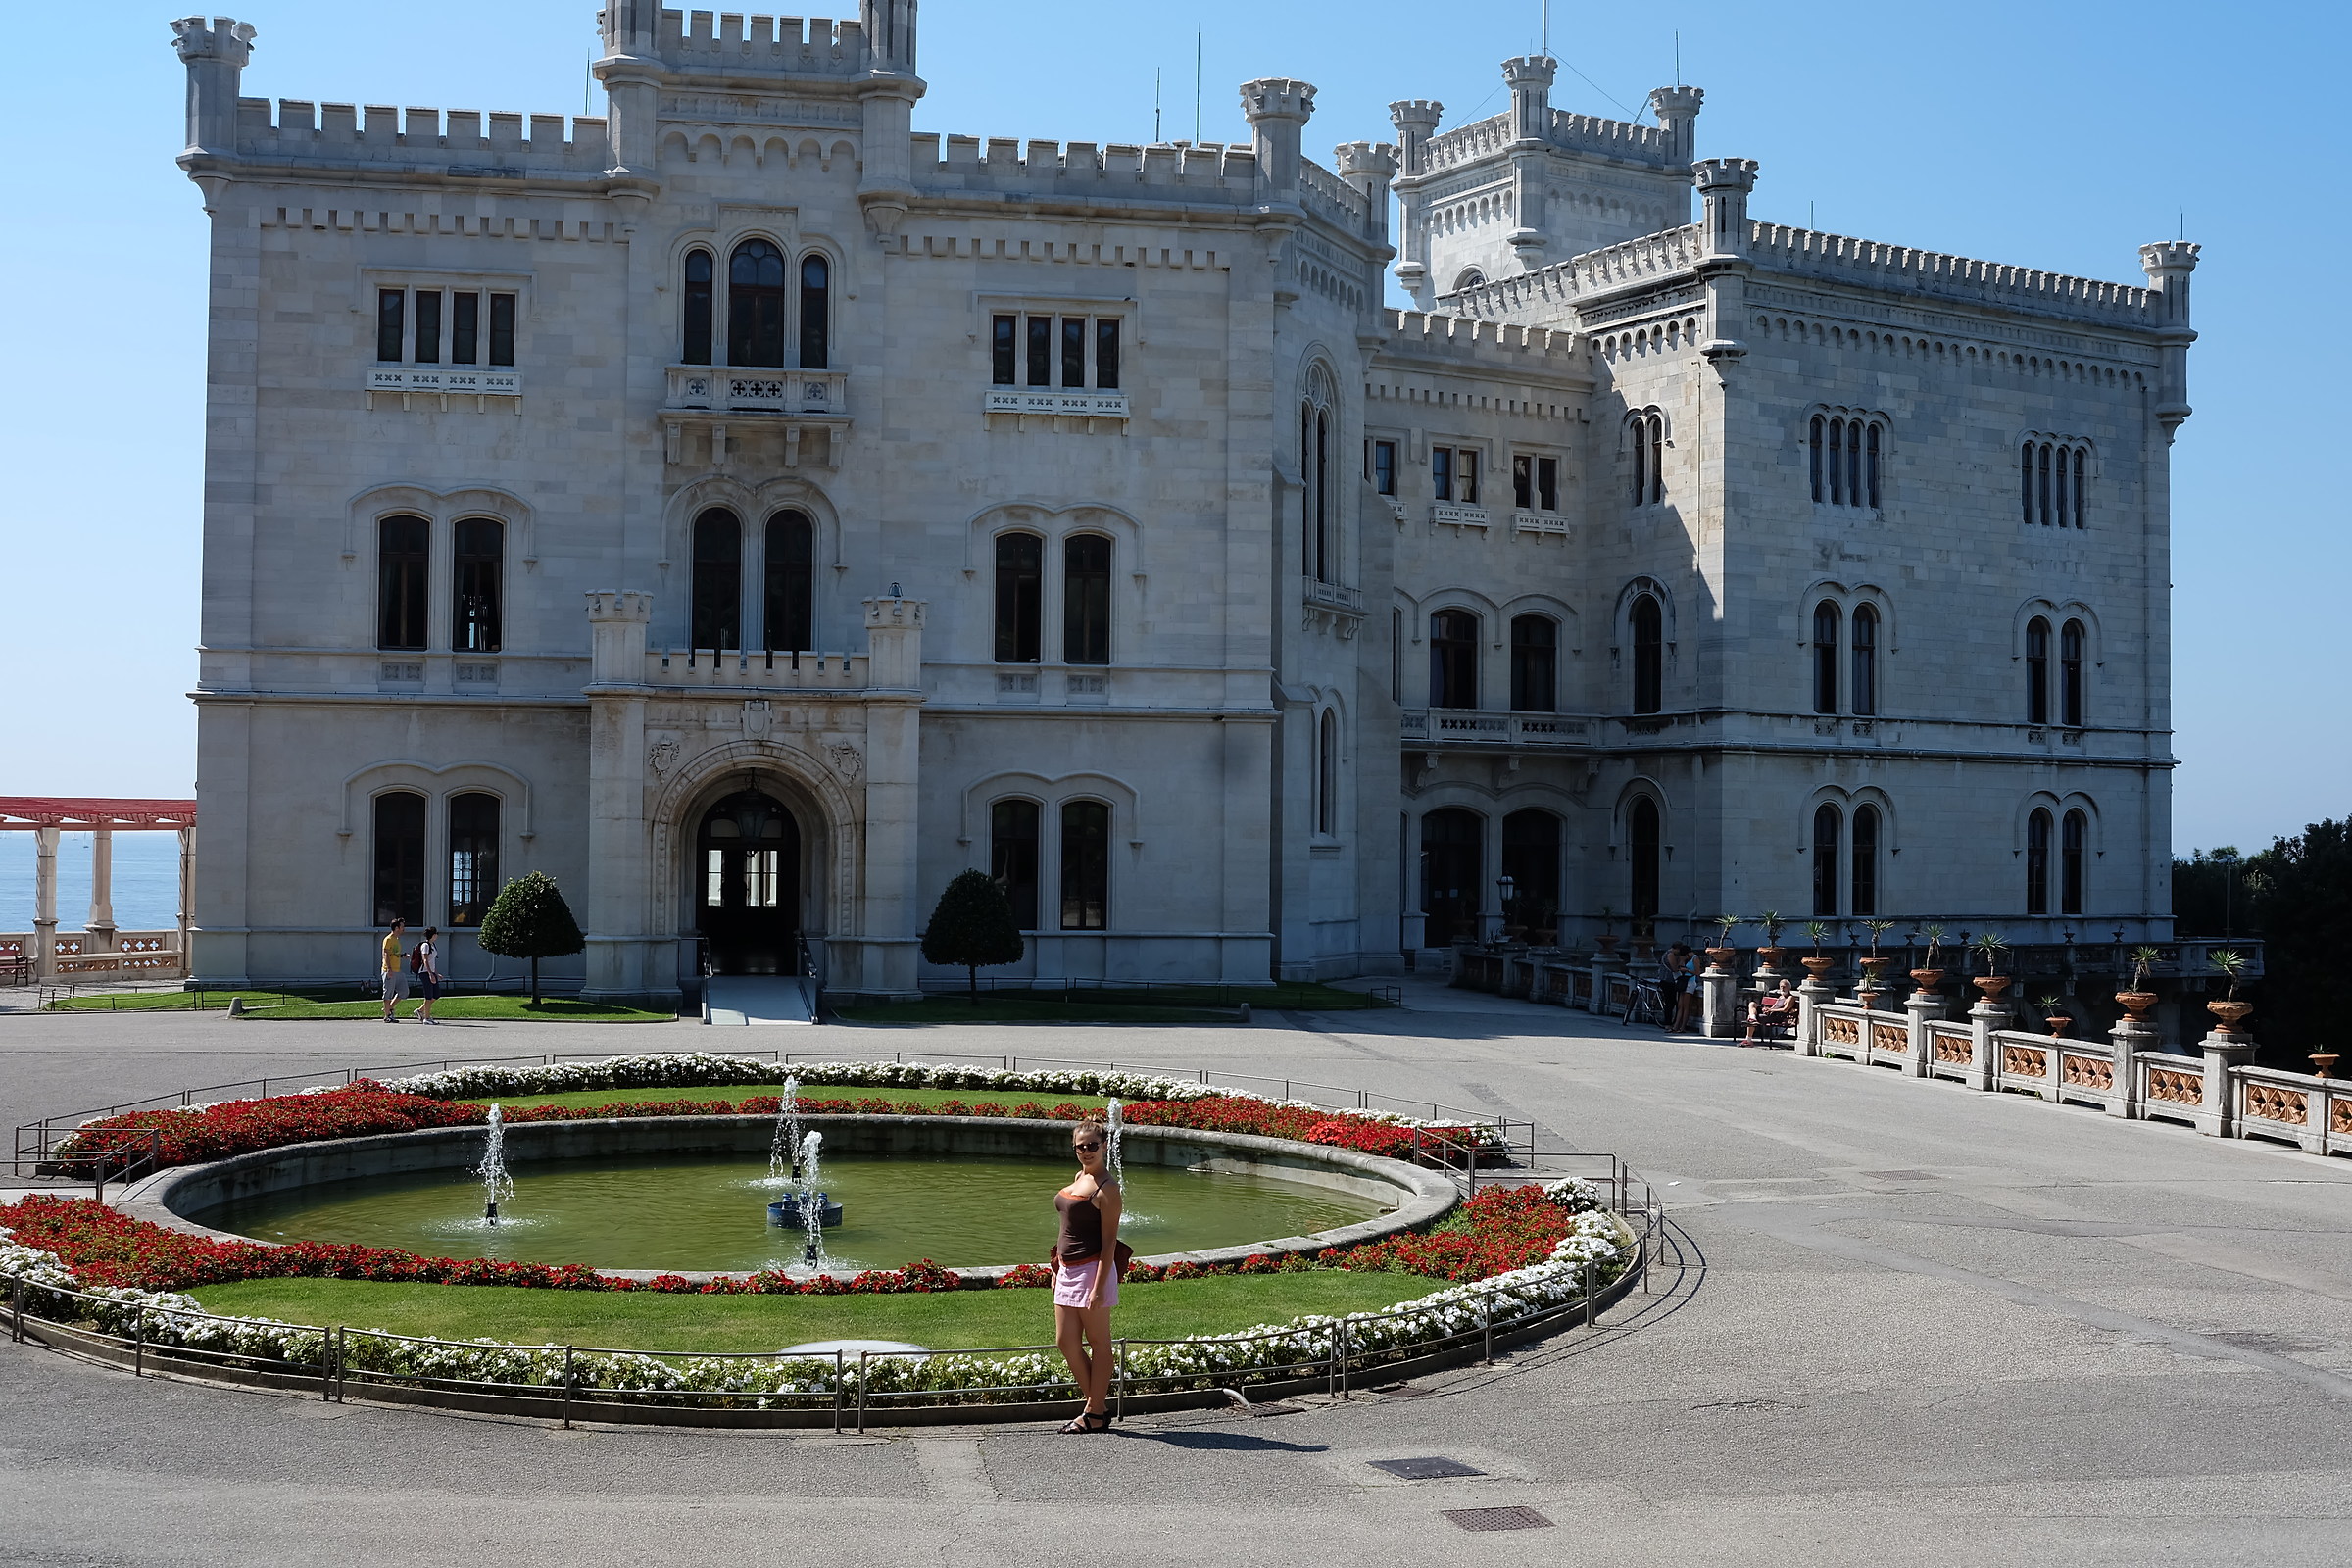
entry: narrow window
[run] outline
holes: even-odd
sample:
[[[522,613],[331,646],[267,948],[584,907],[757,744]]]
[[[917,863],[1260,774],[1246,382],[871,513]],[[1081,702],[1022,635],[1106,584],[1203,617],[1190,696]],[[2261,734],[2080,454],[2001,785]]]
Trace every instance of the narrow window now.
[[[1113,317],[1096,319],[1096,388],[1100,390],[1117,390],[1120,386],[1120,321]]]
[[[1877,808],[1865,805],[1855,808],[1851,825],[1850,914],[1858,918],[1877,915],[1877,879],[1880,827],[1880,814]]]
[[[2074,809],[2065,813],[2062,826],[2061,855],[2061,913],[2082,916],[2085,911],[2087,819],[2084,811]]]
[[[1843,450],[1844,444],[1845,422],[1841,417],[1830,422],[1829,467],[1831,505],[1845,505]]]
[[[1876,661],[1878,649],[1879,615],[1874,607],[1866,604],[1855,608],[1850,631],[1851,647],[1851,710],[1858,716],[1875,715],[1877,707],[1876,680]]]
[[[480,293],[471,291],[456,292],[451,297],[451,363],[458,365],[474,365],[479,362],[480,315]]]
[[[2029,622],[2026,639],[2026,665],[2028,723],[2032,725],[2045,725],[2049,718],[2049,695],[2050,626],[2044,618],[2036,617]]]
[[[1106,930],[1109,854],[1109,806],[1097,801],[1069,801],[1060,809],[1060,840],[1061,928],[1065,930]]]
[[[740,648],[742,528],[736,514],[723,509],[710,509],[698,515],[694,530],[691,598],[691,642],[694,648],[715,650]]]
[[[2084,725],[2084,652],[2086,639],[2083,624],[2079,620],[2068,620],[2062,629],[2060,644],[2060,723],[2066,727],[2079,728]]]
[[[510,293],[492,293],[490,297],[489,364],[495,367],[512,367],[515,364],[516,295]]]
[[[1086,363],[1087,318],[1062,318],[1061,321],[1060,348],[1061,386],[1065,388],[1084,388],[1086,384]]]
[[[1644,795],[1634,802],[1629,816],[1630,901],[1632,917],[1637,920],[1655,919],[1660,904],[1661,837],[1660,813],[1654,801]]]
[[[1053,317],[1034,316],[1027,318],[1027,384],[1034,387],[1050,387],[1052,383],[1053,340]]]
[[[1876,421],[1867,425],[1866,434],[1867,443],[1866,460],[1867,506],[1875,511],[1882,507],[1881,463],[1882,428]]]
[[[1373,476],[1376,493],[1385,496],[1395,496],[1396,491],[1397,445],[1395,441],[1382,440],[1372,443]]]
[[[1479,504],[1480,453],[1475,449],[1459,449],[1456,456],[1457,475],[1457,487],[1461,503],[1466,506],[1475,506]]]
[[[416,295],[416,312],[414,337],[414,361],[418,364],[439,364],[441,357],[440,349],[442,320],[443,293],[439,290],[418,289]]]
[[[1561,884],[1561,818],[1546,810],[1528,808],[1504,816],[1501,832],[1501,873],[1512,881],[1515,908],[1506,906],[1501,912],[1507,922],[1540,928],[1552,928],[1557,917]]]
[[[1651,503],[1662,503],[1664,498],[1663,475],[1663,420],[1661,415],[1651,414],[1646,420],[1648,450],[1649,490],[1647,499]]]
[[[2034,521],[2034,444],[2028,443],[2021,448],[2020,473],[2021,477],[2021,520],[2028,525]]]
[[[1557,624],[1550,618],[1537,613],[1517,616],[1511,622],[1512,660],[1512,709],[1519,711],[1549,712],[1556,710],[1556,675]]]
[[[1329,432],[1330,416],[1328,409],[1317,406],[1314,418],[1314,454],[1312,485],[1315,575],[1318,581],[1333,582],[1329,496]]]
[[[2068,526],[2071,512],[2069,496],[2070,468],[2068,448],[2061,446],[2054,449],[2054,507],[2053,519],[2056,526]]]
[[[1079,664],[1107,664],[1110,661],[1110,617],[1112,540],[1102,535],[1083,534],[1070,536],[1064,543],[1063,625],[1063,661]]]
[[[1547,513],[1556,513],[1558,509],[1558,460],[1550,457],[1537,459],[1537,484],[1539,510]]]
[[[400,363],[404,357],[404,334],[406,291],[399,289],[380,289],[378,299],[376,360],[386,363]]]
[[[2038,486],[2037,491],[2038,520],[2041,525],[2048,526],[2052,521],[2052,447],[2045,443],[2038,448]]]
[[[698,249],[689,253],[685,261],[682,319],[683,334],[682,363],[690,365],[708,365],[711,363],[713,311],[713,262],[710,252]]]
[[[1320,717],[1317,733],[1315,818],[1317,833],[1328,837],[1336,835],[1338,760],[1338,721],[1335,712],[1327,710]]]
[[[1430,624],[1431,677],[1431,707],[1468,710],[1478,708],[1478,617],[1465,611],[1442,611],[1432,614]]]
[[[1402,610],[1392,608],[1392,669],[1391,692],[1393,702],[1402,704],[1402,671],[1404,639]]]
[[[2073,453],[2073,524],[2079,529],[2085,527],[2085,506],[2084,489],[2085,452],[2078,447]]]
[[[427,644],[427,596],[430,525],[422,516],[399,515],[383,518],[379,524],[379,648],[387,650],[423,650]]]
[[[1042,608],[1042,540],[1038,535],[1015,532],[999,536],[996,547],[995,659],[1000,662],[1039,662],[1041,658]]]
[[[1034,801],[1015,799],[994,802],[991,808],[991,875],[1004,891],[1018,928],[1031,932],[1039,926],[1040,806]]]
[[[1638,507],[1645,503],[1649,490],[1649,482],[1647,470],[1649,449],[1646,441],[1643,420],[1637,416],[1632,426],[1633,444],[1632,481],[1631,502]]]
[[[813,650],[814,526],[805,512],[791,510],[778,513],[767,520],[764,544],[764,637],[767,650]]]
[[[1823,504],[1827,498],[1825,483],[1825,447],[1827,419],[1818,414],[1811,419],[1809,448],[1811,495],[1814,504]]]
[[[1654,713],[1662,710],[1662,668],[1663,661],[1662,611],[1657,599],[1644,593],[1635,600],[1630,616],[1634,648],[1633,691],[1634,710],[1638,713]]]
[[[1838,712],[1838,644],[1841,618],[1838,607],[1832,602],[1822,601],[1814,611],[1812,630],[1814,675],[1813,707],[1816,713],[1833,714]]]
[[[455,651],[465,653],[494,653],[502,648],[502,580],[504,524],[495,518],[461,518],[454,526],[454,559],[452,646]]]
[[[2037,808],[2031,813],[2028,825],[2026,858],[2027,896],[2027,914],[2039,916],[2048,914],[2048,883],[2051,829],[2051,816],[2047,810]]]
[[[1816,811],[1813,821],[1812,869],[1812,913],[1818,917],[1838,914],[1838,840],[1841,824],[1840,813],[1835,806],[1824,803]]]
[[[728,291],[729,318],[729,364],[747,367],[780,367],[784,364],[786,293],[786,262],[782,251],[768,240],[754,238],[739,244],[731,256]]]
[[[425,796],[402,790],[377,796],[373,804],[373,894],[376,925],[386,925],[398,917],[419,926],[424,920]]]
[[[1533,457],[1522,454],[1514,454],[1512,460],[1512,479],[1514,506],[1518,511],[1526,512],[1534,510],[1534,489]]]
[[[500,805],[498,797],[474,791],[451,797],[448,804],[449,903],[448,925],[458,928],[477,927],[498,890]]]
[[[1017,383],[1017,317],[1010,315],[996,315],[992,322],[992,380],[994,385],[1010,386]]]
[[[1453,449],[1434,446],[1431,451],[1433,497],[1438,502],[1450,502],[1454,499],[1453,480]]]
[[[813,253],[804,257],[801,267],[799,302],[799,365],[801,368],[821,369],[829,368],[829,262],[823,255]]]
[[[1865,494],[1862,483],[1863,473],[1863,420],[1848,421],[1846,444],[1846,478],[1845,491],[1848,506],[1859,508],[1865,505]]]

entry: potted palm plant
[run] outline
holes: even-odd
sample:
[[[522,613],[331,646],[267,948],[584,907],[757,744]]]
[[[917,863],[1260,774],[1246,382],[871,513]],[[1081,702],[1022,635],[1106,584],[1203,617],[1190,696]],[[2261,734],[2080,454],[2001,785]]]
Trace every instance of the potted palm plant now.
[[[1714,922],[1719,927],[1721,945],[1707,948],[1706,955],[1712,965],[1729,972],[1738,951],[1732,944],[1732,935],[1741,918],[1734,913],[1716,916]]]
[[[1922,966],[1910,971],[1910,975],[1922,994],[1933,997],[1937,994],[1945,971],[1937,965],[1937,956],[1945,935],[1945,928],[1940,924],[1928,924],[1922,933],[1928,938]]]
[[[1800,961],[1814,980],[1822,980],[1835,965],[1835,960],[1822,955],[1821,944],[1832,934],[1828,923],[1817,920],[1807,923],[1806,932],[1812,947],[1812,953]]]
[[[2208,963],[2213,971],[2227,976],[2230,982],[2229,993],[2223,1001],[2206,1003],[2207,1010],[2219,1020],[2221,1032],[2233,1035],[2240,1032],[2239,1024],[2253,1010],[2252,1004],[2237,1001],[2237,991],[2251,965],[2251,959],[2238,950],[2215,950],[2208,956]]]
[[[2064,999],[2056,994],[2046,994],[2038,999],[2038,1004],[2042,1010],[2047,1032],[2052,1037],[2064,1037],[2073,1021],[2071,1015],[2066,1011]]]
[[[2159,997],[2148,989],[2148,978],[2152,967],[2161,957],[2155,946],[2144,945],[2133,948],[2130,956],[2132,967],[2128,990],[2117,991],[2115,1001],[2125,1007],[2133,1025],[2147,1022],[2147,1014],[2158,1004]]]
[[[1870,952],[1858,961],[1865,976],[1864,985],[1875,993],[1882,988],[1885,968],[1892,960],[1883,956],[1879,950],[1883,935],[1893,927],[1893,920],[1872,919],[1863,922],[1870,935]]]
[[[1997,1004],[2012,982],[2011,978],[1998,974],[2001,956],[2010,945],[1997,932],[1986,932],[1978,936],[1972,944],[1984,965],[1985,972],[1974,977],[1972,983],[1979,988],[1986,1002]]]
[[[1757,918],[1766,935],[1766,944],[1756,951],[1760,967],[1777,971],[1779,965],[1787,956],[1787,950],[1780,946],[1780,934],[1786,922],[1775,910],[1767,910]]]
[[[1594,939],[1602,956],[1613,956],[1619,940],[1614,930],[1615,913],[1611,907],[1604,906],[1598,912],[1604,930]]]

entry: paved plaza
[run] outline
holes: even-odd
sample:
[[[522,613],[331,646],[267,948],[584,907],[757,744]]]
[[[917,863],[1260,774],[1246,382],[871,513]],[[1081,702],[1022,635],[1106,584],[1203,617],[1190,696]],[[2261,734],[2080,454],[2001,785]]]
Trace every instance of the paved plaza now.
[[[584,1431],[144,1381],[0,1341],[0,1563],[45,1565],[570,1564],[657,1555],[662,1561],[1298,1563],[2343,1563],[2352,1540],[2352,1164],[1834,1062],[1672,1040],[1555,1009],[1415,985],[1404,1012],[1265,1015],[1237,1028],[944,1027],[722,1031],[691,1025],[461,1025],[394,1034],[375,1024],[15,1014],[0,1020],[0,1111],[9,1120],[270,1072],[555,1050],[742,1049],[1079,1058],[1278,1074],[1532,1116],[1561,1145],[1621,1153],[1664,1193],[1675,1245],[1668,1266],[1603,1322],[1401,1393],[1262,1417],[1197,1412],[1136,1420],[1093,1443],[1035,1429],[963,1428],[854,1440],[763,1434]],[[1505,1536],[1463,1531],[1444,1511],[1520,1504],[1557,1526]],[[1463,1460],[1484,1478],[1395,1481],[1369,1461],[1431,1454]]]

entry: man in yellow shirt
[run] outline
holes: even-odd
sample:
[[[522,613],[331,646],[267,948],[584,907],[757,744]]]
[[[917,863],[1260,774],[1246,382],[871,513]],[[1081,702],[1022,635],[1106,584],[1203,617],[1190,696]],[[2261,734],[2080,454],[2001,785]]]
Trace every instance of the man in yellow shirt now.
[[[382,943],[381,990],[384,1010],[383,1021],[390,1023],[399,1021],[395,1013],[396,1004],[408,995],[410,974],[402,945],[402,939],[406,929],[405,919],[396,917]]]

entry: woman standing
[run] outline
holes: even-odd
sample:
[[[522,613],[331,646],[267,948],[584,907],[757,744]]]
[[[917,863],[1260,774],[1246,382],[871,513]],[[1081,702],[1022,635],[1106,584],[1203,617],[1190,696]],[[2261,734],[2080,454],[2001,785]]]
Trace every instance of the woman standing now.
[[[422,940],[413,952],[411,960],[418,981],[421,997],[416,1015],[422,1023],[433,1024],[432,1008],[440,994],[443,977],[438,967],[438,927],[427,927]]]
[[[1108,1402],[1114,1366],[1109,1315],[1118,1295],[1118,1229],[1122,1193],[1108,1170],[1105,1128],[1090,1120],[1073,1128],[1073,1147],[1080,1168],[1074,1180],[1054,1195],[1060,1229],[1054,1256],[1056,1338],[1084,1399],[1083,1411],[1060,1430],[1066,1434],[1106,1432],[1111,1424]]]

